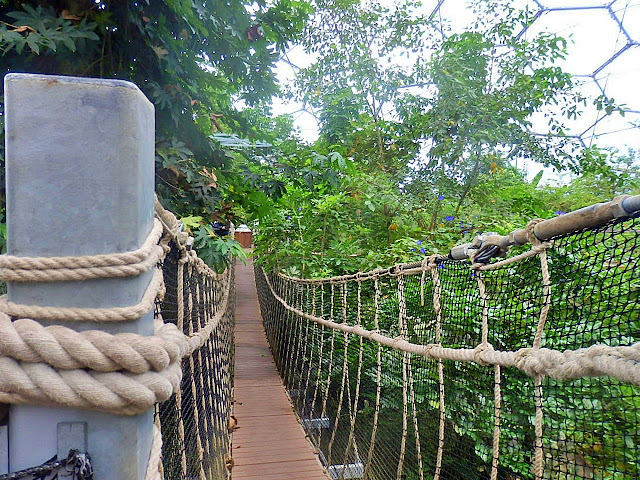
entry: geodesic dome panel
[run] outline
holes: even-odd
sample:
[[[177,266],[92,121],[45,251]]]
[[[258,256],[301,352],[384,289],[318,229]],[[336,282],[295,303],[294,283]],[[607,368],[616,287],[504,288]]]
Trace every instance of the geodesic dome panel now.
[[[581,116],[569,124],[565,134],[578,137],[584,146],[594,145],[615,147],[622,150],[626,147],[640,148],[640,96],[637,92],[640,81],[640,2],[633,0],[615,0],[611,1],[595,0],[518,0],[511,4],[518,9],[530,9],[532,22],[519,34],[526,37],[544,33],[558,34],[567,40],[567,57],[556,64],[574,76],[577,90],[588,99]],[[463,8],[459,0],[432,0],[424,2],[424,6],[430,17],[438,24],[443,36],[458,33],[468,28],[475,20],[472,7]],[[615,104],[623,108],[624,115],[617,113],[608,114],[597,109],[593,102],[602,95],[612,99]],[[534,119],[533,128],[542,123],[541,119]]]

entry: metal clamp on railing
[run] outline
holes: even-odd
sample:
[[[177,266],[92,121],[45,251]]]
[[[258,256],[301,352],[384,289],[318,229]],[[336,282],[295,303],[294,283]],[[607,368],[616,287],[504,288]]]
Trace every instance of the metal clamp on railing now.
[[[547,220],[541,221],[534,226],[533,233],[538,240],[545,241],[557,236],[579,231],[584,229],[597,227],[617,218],[631,216],[640,211],[640,195],[631,196],[627,195],[622,195],[608,202],[600,203],[590,206]],[[492,258],[505,256],[510,247],[524,245],[529,242],[529,235],[526,229],[521,228],[503,236],[499,235],[494,232],[477,235],[473,242],[453,247],[449,254],[449,259],[460,260],[468,259],[475,249],[474,261],[478,263],[489,263]]]

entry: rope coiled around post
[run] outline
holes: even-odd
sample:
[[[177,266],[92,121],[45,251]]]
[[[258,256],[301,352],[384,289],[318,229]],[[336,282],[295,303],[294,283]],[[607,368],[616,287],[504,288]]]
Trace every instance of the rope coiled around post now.
[[[81,408],[121,415],[136,415],[167,399],[179,389],[182,376],[181,359],[190,355],[205,343],[226,312],[231,284],[230,278],[213,272],[195,253],[182,248],[181,253],[186,262],[193,265],[199,272],[217,279],[227,279],[217,311],[202,328],[187,336],[174,325],[156,319],[152,336],[129,333],[110,334],[104,331],[92,330],[80,332],[60,325],[45,326],[30,318],[19,318],[12,321],[9,316],[64,321],[120,322],[134,320],[150,311],[156,300],[164,295],[165,289],[161,271],[157,268],[142,299],[137,305],[126,307],[100,308],[48,307],[15,304],[4,299],[0,301],[0,401]],[[165,255],[172,240],[178,245],[182,243],[175,216],[157,204],[154,226],[143,246],[136,251],[120,254],[77,257],[39,258],[0,256],[0,274],[11,281],[56,281],[133,276],[152,269]],[[24,271],[32,276],[25,280]]]
[[[53,257],[27,257],[8,255],[0,255],[0,280],[14,282],[74,281],[101,278],[118,278],[135,276],[148,271],[164,257],[165,252],[163,247],[158,244],[163,234],[163,225],[159,219],[155,219],[152,230],[140,248],[132,252],[79,256]]]

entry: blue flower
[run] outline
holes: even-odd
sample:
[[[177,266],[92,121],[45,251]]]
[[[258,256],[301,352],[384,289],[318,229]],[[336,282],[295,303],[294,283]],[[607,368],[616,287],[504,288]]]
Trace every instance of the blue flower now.
[[[415,251],[415,248],[411,248],[411,251]]]
[[[288,215],[287,220],[291,220],[291,218],[293,217],[289,216]]]
[[[302,207],[300,207],[299,206],[298,211],[301,211],[302,209]]]
[[[417,240],[419,241],[416,241],[417,246],[418,245],[422,245],[422,241],[421,240]]]
[[[441,194],[439,195],[437,196],[439,197],[437,197],[439,201],[443,201],[445,197]]]
[[[454,220],[454,216],[447,216],[443,219],[448,222],[449,222]]]
[[[437,268],[442,270],[444,268],[444,264],[440,263],[437,265]]]
[[[555,211],[554,214],[557,215],[563,215],[566,213],[563,211]]]
[[[420,253],[424,254],[426,252],[425,248],[421,248],[420,251]]]

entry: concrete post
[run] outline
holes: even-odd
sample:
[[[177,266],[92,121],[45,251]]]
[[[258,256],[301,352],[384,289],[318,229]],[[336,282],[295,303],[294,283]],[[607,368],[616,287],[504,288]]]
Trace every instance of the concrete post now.
[[[23,256],[72,256],[131,251],[139,248],[152,228],[154,203],[154,108],[135,85],[124,81],[24,74],[10,74],[5,77],[6,155],[8,254]],[[121,416],[64,408],[12,405],[9,419],[10,470],[14,471],[37,465],[55,455],[59,446],[63,449],[84,441],[92,459],[96,480],[144,479],[152,437],[152,410],[138,416]],[[124,279],[101,279],[78,282],[34,283],[8,283],[8,300],[24,304],[67,307],[104,307],[133,305],[139,302],[151,278],[151,271],[137,277]],[[137,321],[106,324],[67,322],[66,326],[79,330],[99,328],[112,333],[132,332],[151,335],[153,319],[151,312]]]

